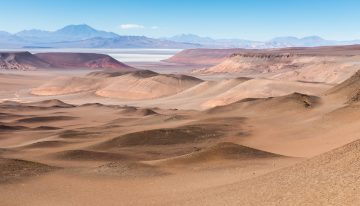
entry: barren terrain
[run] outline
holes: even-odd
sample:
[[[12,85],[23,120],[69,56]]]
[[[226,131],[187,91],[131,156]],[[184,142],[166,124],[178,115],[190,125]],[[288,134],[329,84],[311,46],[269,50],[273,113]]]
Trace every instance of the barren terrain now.
[[[142,70],[131,67],[112,69],[107,64],[123,66],[106,58],[101,64],[105,68],[91,67],[97,63],[89,63],[85,69],[73,69],[61,62],[74,58],[69,54],[36,55],[51,65],[57,65],[58,69],[36,69],[32,71],[2,71],[0,77],[0,205],[217,205],[356,205],[360,203],[359,161],[360,104],[360,73],[358,69],[359,50],[357,46],[342,47],[298,48],[275,50],[237,50],[227,56],[222,55],[229,51],[208,50],[204,53],[195,50],[196,56],[205,55],[204,59],[215,58],[207,65],[199,59],[191,73],[180,70],[178,64],[170,65],[166,73],[150,71],[154,63]],[[187,56],[193,54],[193,50],[182,52],[177,61],[186,61]],[[92,62],[93,55],[89,55],[83,62]],[[21,70],[22,61],[17,61],[17,70]]]

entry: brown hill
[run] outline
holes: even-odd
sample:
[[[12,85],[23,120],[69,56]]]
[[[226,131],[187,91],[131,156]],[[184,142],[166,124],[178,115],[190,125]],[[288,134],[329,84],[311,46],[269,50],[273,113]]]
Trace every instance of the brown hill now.
[[[0,52],[0,69],[15,70],[33,70],[39,68],[50,68],[53,66],[52,65],[29,52]]]
[[[108,55],[103,54],[87,53],[73,53],[55,52],[53,53],[41,53],[35,54],[35,56],[47,62],[57,68],[81,68],[100,69],[123,70],[133,70],[135,69],[127,65],[116,60]]]
[[[346,103],[356,102],[360,100],[360,71],[357,71],[355,74],[348,79],[327,91],[325,95],[337,97],[343,99]]]

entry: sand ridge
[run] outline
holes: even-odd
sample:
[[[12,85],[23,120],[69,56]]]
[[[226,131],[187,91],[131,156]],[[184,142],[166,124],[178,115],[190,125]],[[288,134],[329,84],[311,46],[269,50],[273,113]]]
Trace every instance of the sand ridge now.
[[[159,74],[152,71],[141,71],[120,73],[100,72],[91,73],[83,77],[58,77],[49,81],[38,87],[31,90],[32,94],[40,96],[51,96],[56,97],[67,95],[96,95],[100,101],[102,97],[110,98],[113,101],[131,105],[163,107],[167,104],[167,108],[206,109],[216,106],[229,104],[247,98],[260,98],[278,96],[289,94],[296,92],[312,95],[316,95],[324,92],[331,87],[330,85],[317,83],[279,80],[263,78],[252,78],[242,77],[217,80],[202,80],[191,76],[183,75],[177,75]]]

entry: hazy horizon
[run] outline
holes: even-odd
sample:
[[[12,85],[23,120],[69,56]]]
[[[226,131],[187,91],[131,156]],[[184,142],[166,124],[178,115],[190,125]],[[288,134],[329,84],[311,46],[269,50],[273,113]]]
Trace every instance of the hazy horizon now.
[[[311,36],[319,36],[325,39],[336,40],[347,40],[360,39],[360,31],[355,29],[360,18],[360,14],[356,10],[360,7],[360,2],[350,0],[345,2],[317,0],[291,1],[278,0],[262,1],[222,1],[200,2],[194,2],[187,0],[179,2],[174,2],[162,0],[148,1],[141,0],[117,2],[112,0],[102,1],[71,1],[67,0],[57,1],[31,0],[33,1],[15,0],[1,3],[3,10],[0,15],[0,31],[6,31],[12,33],[30,29],[37,29],[53,31],[70,24],[87,24],[97,29],[114,32],[120,35],[142,35],[156,38],[167,37],[182,34],[191,34],[218,39],[228,39],[232,38],[262,41],[266,41],[275,37],[290,36],[300,37]],[[16,12],[16,19],[12,18]]]
[[[349,41],[356,40],[360,39],[360,36],[359,38],[349,39],[328,39],[316,34],[302,36],[288,35],[275,36],[271,37],[268,39],[261,40],[255,39],[249,39],[238,37],[228,37],[218,38],[210,36],[202,35],[195,33],[189,33],[183,32],[185,33],[180,33],[169,36],[161,36],[157,37],[151,36],[145,34],[141,35],[133,34],[123,34],[111,31],[103,30],[100,31],[112,32],[121,36],[146,36],[152,38],[158,38],[160,39],[164,38],[168,38],[180,36],[194,35],[198,37],[205,38],[210,38],[216,40],[229,40],[233,39],[255,41],[263,42],[270,41],[276,38],[290,38],[294,37],[299,39],[311,37],[319,37],[327,40],[342,41]],[[65,25],[54,30],[47,30],[39,28],[26,29],[15,32],[11,32],[4,30],[0,30],[0,31],[7,32],[14,35],[21,32],[27,31],[38,30],[40,31],[55,32],[60,29],[64,28],[68,26],[74,26],[85,25],[95,29],[98,29],[96,28],[95,28],[90,25],[83,23],[79,23],[81,24],[71,24]]]

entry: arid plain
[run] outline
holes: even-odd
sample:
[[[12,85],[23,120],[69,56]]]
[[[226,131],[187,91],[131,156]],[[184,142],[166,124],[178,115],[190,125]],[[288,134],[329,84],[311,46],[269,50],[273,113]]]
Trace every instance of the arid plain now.
[[[296,48],[257,50],[233,49],[196,49],[184,50],[163,61],[148,63],[141,62],[125,64],[105,55],[77,53],[54,53],[0,52],[0,100],[0,205],[182,205],[360,205],[360,142],[359,138],[360,124],[360,46],[334,46],[330,47]]]

